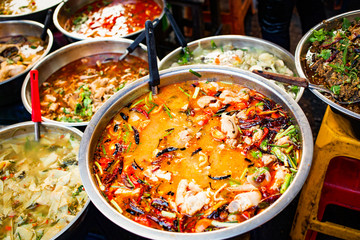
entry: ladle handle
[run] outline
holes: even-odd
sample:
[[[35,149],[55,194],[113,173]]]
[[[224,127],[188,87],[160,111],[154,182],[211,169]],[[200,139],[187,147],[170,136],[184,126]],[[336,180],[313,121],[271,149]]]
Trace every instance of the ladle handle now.
[[[309,85],[309,81],[308,83],[307,79],[298,77],[293,77],[280,74],[265,71],[257,70],[253,70],[252,72],[257,74],[268,79],[271,79],[280,82],[301,87],[308,87]]]
[[[144,39],[145,39],[146,35],[145,31],[144,31],[139,34],[139,35],[134,41],[127,49],[129,53],[132,53]],[[154,28],[156,27],[159,22],[159,19],[157,18],[153,20],[153,24]]]
[[[183,48],[187,47],[187,43],[182,33],[175,20],[173,16],[168,9],[169,8],[164,7],[165,13],[171,25],[172,26],[176,36],[182,48]]]
[[[160,79],[158,70],[157,61],[157,56],[156,52],[155,41],[153,23],[149,20],[147,20],[145,24],[146,42],[147,42],[148,56],[149,71],[150,83],[149,83],[154,94],[154,90],[155,88],[157,92],[157,87],[160,83]]]
[[[49,9],[47,13],[46,18],[44,23],[44,27],[40,37],[41,39],[41,40],[45,41],[46,40],[47,32],[48,29],[51,21],[52,11],[52,9]]]
[[[30,71],[31,89],[31,94],[32,112],[32,121],[35,122],[41,122],[40,100],[39,95],[38,76],[38,70],[32,70]]]

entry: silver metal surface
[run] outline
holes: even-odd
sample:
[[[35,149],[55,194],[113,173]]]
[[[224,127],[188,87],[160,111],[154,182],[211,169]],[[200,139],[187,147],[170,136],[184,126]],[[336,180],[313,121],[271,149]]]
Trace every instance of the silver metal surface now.
[[[48,56],[36,64],[33,68],[39,70],[39,86],[45,81],[54,73],[61,68],[70,63],[83,57],[91,56],[91,55],[103,53],[124,53],[125,49],[134,41],[120,38],[116,40],[112,39],[105,40],[97,39],[92,39],[76,42],[59,49]],[[22,102],[29,113],[31,113],[31,96],[30,75],[29,73],[26,77],[22,86],[21,93]],[[140,58],[147,62],[147,50],[145,45],[140,44],[138,48],[131,54]],[[69,123],[63,122],[58,123],[69,126],[85,126],[89,123],[87,122]],[[54,122],[59,122],[57,121],[51,120],[43,117],[44,121]]]
[[[87,39],[93,39],[80,34],[68,32],[64,27],[67,20],[73,15],[82,7],[97,0],[68,0],[63,2],[56,7],[53,17],[53,21],[56,28],[62,33],[70,39],[68,40],[75,41]],[[161,15],[157,18],[161,19],[164,14],[164,10],[165,2],[164,0],[154,0],[162,9]],[[143,31],[144,31],[145,27],[138,31],[123,36],[121,36],[125,38],[134,36],[138,34]],[[113,37],[105,37],[101,38],[96,36],[96,39],[108,39]],[[113,38],[119,38],[118,36]]]
[[[35,36],[39,37],[42,33],[44,25],[34,21],[22,20],[18,20],[16,21],[10,21],[0,22],[0,37],[13,36],[21,35],[28,36]],[[15,101],[20,100],[20,92],[22,84],[27,73],[28,73],[32,66],[30,66],[23,72],[19,74],[0,83],[0,105],[4,105],[11,102]],[[45,48],[45,50],[41,57],[36,61],[33,65],[40,61],[49,53],[53,44],[54,39],[52,33],[48,28],[47,33],[47,40],[48,44]]]
[[[351,22],[356,18],[360,17],[360,10],[356,10],[335,16],[324,21],[315,26],[302,37],[297,46],[295,53],[295,62],[296,68],[300,76],[301,77],[306,78],[308,77],[305,72],[305,66],[303,61],[301,60],[305,58],[307,52],[310,45],[309,38],[313,35],[314,30],[318,30],[322,28],[329,30],[334,29],[338,24],[342,22],[345,17]],[[326,103],[332,107],[345,114],[351,117],[356,119],[360,119],[360,114],[356,113],[345,108],[332,101],[326,97],[318,91],[314,89],[310,89],[316,96]]]
[[[0,21],[11,20],[23,20],[27,19],[32,20],[40,20],[38,15],[42,15],[46,16],[46,14],[47,10],[54,7],[59,4],[63,0],[36,0],[36,4],[37,8],[35,11],[28,13],[17,14],[11,15],[0,15]],[[14,2],[18,2],[20,1],[14,0],[12,1]]]
[[[298,172],[291,185],[281,197],[273,204],[261,213],[252,218],[233,227],[223,229],[210,232],[196,233],[177,233],[158,230],[141,225],[125,217],[109,204],[100,192],[97,185],[98,185],[93,173],[93,158],[97,143],[106,126],[113,117],[118,114],[119,110],[142,95],[150,91],[148,84],[149,78],[145,77],[140,80],[129,85],[122,91],[117,93],[113,96],[98,110],[89,123],[84,133],[80,146],[79,158],[80,174],[87,192],[91,200],[100,211],[109,219],[121,227],[127,230],[144,237],[152,239],[179,239],[183,240],[194,239],[224,239],[247,232],[267,222],[285,208],[294,198],[302,187],[307,177],[311,165],[313,153],[313,141],[311,129],[308,121],[305,115],[297,103],[288,95],[283,93],[279,87],[263,78],[250,72],[233,68],[204,65],[193,65],[169,69],[160,72],[161,82],[159,92],[163,86],[188,80],[196,80],[198,78],[188,71],[190,68],[202,75],[201,79],[214,78],[220,81],[224,81],[236,83],[257,90],[283,106],[286,111],[290,112],[290,116],[294,118],[294,123],[299,126],[300,136],[303,147],[301,162],[299,166]]]
[[[30,134],[34,132],[34,123],[30,121],[26,122],[23,122],[5,127],[0,129],[0,140],[3,140],[25,134]],[[73,233],[80,222],[82,222],[85,218],[89,203],[90,203],[90,199],[88,199],[83,208],[69,224],[54,236],[50,240],[61,239],[69,239],[68,237]],[[76,139],[81,140],[83,133],[79,130],[75,128],[71,127],[64,126],[60,124],[54,123],[42,123],[40,126],[40,130],[42,134],[51,133],[51,132],[67,134],[65,133],[71,133]]]
[[[228,44],[230,44],[238,48],[251,47],[268,52],[272,54],[280,59],[284,61],[285,65],[295,74],[297,74],[297,69],[295,66],[294,56],[289,52],[283,48],[271,42],[261,39],[253,37],[237,35],[221,35],[219,36],[214,36],[201,39],[188,43],[188,47],[190,51],[193,51],[196,47],[200,46],[205,49],[211,49],[211,44],[212,40],[217,46],[222,46]],[[180,47],[173,51],[163,58],[160,62],[159,69],[161,70],[170,68],[172,64],[178,60],[182,52],[182,48]],[[304,90],[305,89],[301,87],[296,97],[295,101],[298,102],[302,96]]]
[[[35,141],[39,142],[40,140],[40,122],[34,122],[34,127]]]

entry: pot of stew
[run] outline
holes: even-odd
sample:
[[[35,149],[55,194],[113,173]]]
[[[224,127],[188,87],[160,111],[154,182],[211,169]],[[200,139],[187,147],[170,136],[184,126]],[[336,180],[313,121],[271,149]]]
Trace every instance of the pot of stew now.
[[[41,137],[39,142],[34,141],[34,122],[23,122],[0,129],[0,155],[1,163],[0,170],[2,199],[1,204],[2,209],[0,239],[68,239],[71,234],[84,219],[90,201],[85,191],[79,174],[78,153],[82,132],[77,129],[51,123],[42,123],[40,129]]]
[[[4,0],[0,2],[0,21],[9,20],[32,20],[43,23],[45,20],[48,9],[55,9],[56,5],[58,5],[62,0],[52,0],[48,1],[40,0]]]
[[[294,61],[294,57],[290,52],[275,44],[265,40],[247,36],[226,35],[214,36],[201,39],[192,42],[188,44],[188,49],[184,52],[180,46],[161,60],[159,68],[164,69],[180,66],[198,64],[206,64],[232,67],[250,71],[255,70],[269,71],[290,76],[298,75]],[[269,80],[275,83],[294,99],[298,102],[303,94],[304,88],[280,83]]]
[[[108,40],[101,40],[91,39],[70,44],[54,52],[33,67],[39,71],[39,87],[42,117],[45,121],[60,122],[65,125],[72,126],[86,126],[92,117],[104,102],[110,98],[114,93],[121,90],[130,83],[148,74],[147,54],[145,46],[141,44],[134,52],[126,56],[125,60],[118,60],[133,41],[128,39]],[[31,113],[31,94],[30,77],[28,74],[23,84],[21,94],[22,100],[26,109]]]
[[[164,8],[165,4],[163,0],[70,0],[60,4],[56,9],[53,16],[53,21],[57,29],[65,35],[71,41],[82,40],[92,38],[108,38],[131,37],[136,35],[145,29],[145,21],[148,20],[160,19],[164,13]]]
[[[5,105],[13,103],[21,100],[20,90],[26,75],[32,67],[49,53],[53,44],[53,36],[50,30],[47,30],[47,35],[45,41],[40,39],[40,35],[42,34],[43,26],[42,24],[32,21],[22,20],[12,21],[0,22],[0,101],[0,105]]]
[[[280,88],[263,78],[243,70],[226,67],[195,65],[160,71],[161,84],[157,95],[153,95],[148,88],[148,76],[124,88],[124,91],[115,94],[99,109],[87,126],[80,147],[80,162],[81,176],[90,198],[97,208],[107,217],[122,228],[144,237],[154,239],[224,239],[249,231],[268,221],[288,205],[301,189],[311,166],[313,147],[312,133],[306,117],[296,102],[288,95],[282,94]]]
[[[306,34],[302,38],[297,46],[295,54],[295,61],[297,70],[300,76],[308,79],[311,83],[324,86],[331,90],[336,95],[338,100],[342,102],[349,102],[349,104],[340,104],[335,102],[333,98],[316,90],[310,89],[316,96],[333,108],[351,118],[360,120],[360,103],[350,103],[360,99],[360,83],[359,76],[360,64],[358,60],[360,52],[359,46],[360,42],[359,34],[360,26],[359,18],[360,16],[360,10],[356,10],[332,17],[320,23],[314,27]]]

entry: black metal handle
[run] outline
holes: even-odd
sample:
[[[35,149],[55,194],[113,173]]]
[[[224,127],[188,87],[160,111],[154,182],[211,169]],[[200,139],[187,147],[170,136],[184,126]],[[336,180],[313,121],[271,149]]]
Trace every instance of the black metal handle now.
[[[175,20],[173,16],[167,8],[165,6],[164,11],[165,9],[165,13],[171,25],[172,26],[176,36],[182,48],[183,48],[187,47],[187,43],[182,33]]]
[[[47,13],[46,18],[44,24],[44,26],[41,36],[40,35],[41,40],[45,41],[46,39],[47,34],[47,30],[49,27],[51,20],[52,13],[52,9],[49,9]]]
[[[149,83],[152,88],[156,87],[160,84],[160,80],[157,63],[157,57],[155,44],[154,29],[153,23],[149,20],[147,20],[145,24],[146,41],[147,43],[148,57],[149,71],[150,83]]]
[[[138,36],[134,41],[127,49],[129,53],[132,53],[145,38],[146,37],[145,32],[144,30],[143,32],[138,35]],[[153,24],[154,29],[160,21],[156,18],[155,20],[154,18]]]

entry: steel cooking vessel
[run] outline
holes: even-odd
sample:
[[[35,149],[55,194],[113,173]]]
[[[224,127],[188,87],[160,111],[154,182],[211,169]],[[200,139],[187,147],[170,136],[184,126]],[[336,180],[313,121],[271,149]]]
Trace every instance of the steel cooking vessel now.
[[[39,86],[58,70],[70,63],[81,58],[102,53],[124,53],[126,48],[134,41],[126,39],[120,39],[116,40],[112,39],[105,40],[97,39],[90,39],[70,44],[52,53],[35,65],[33,69],[37,69],[39,72]],[[21,93],[22,102],[29,113],[31,113],[31,97],[30,74],[28,74],[22,86]],[[141,44],[131,55],[139,57],[147,62],[147,49],[145,45]],[[69,126],[86,126],[89,122],[82,122],[70,123],[51,120],[43,117],[43,121],[56,122]]]
[[[223,239],[238,235],[251,230],[263,224],[272,218],[282,210],[290,203],[300,190],[309,172],[312,160],[313,150],[313,141],[311,129],[307,119],[300,107],[290,96],[283,94],[279,87],[263,78],[250,72],[232,68],[206,65],[192,65],[191,68],[202,75],[201,79],[216,78],[222,81],[226,81],[240,84],[246,87],[257,90],[283,106],[286,111],[290,112],[295,122],[299,127],[303,150],[298,172],[291,185],[277,201],[263,212],[244,222],[240,223],[236,226],[210,232],[196,233],[179,233],[163,231],[141,225],[121,215],[104,197],[98,189],[97,182],[93,174],[93,157],[99,138],[110,120],[118,113],[121,108],[127,105],[138,97],[149,92],[148,77],[144,77],[139,81],[127,86],[123,91],[117,93],[113,96],[98,110],[89,123],[85,131],[80,146],[80,155],[79,164],[81,177],[90,199],[101,212],[112,221],[119,226],[127,230],[144,237],[152,239]],[[162,71],[160,73],[161,83],[160,87],[166,85],[184,81],[198,79],[193,74],[189,72],[189,66],[185,66]]]
[[[37,21],[43,23],[46,17],[47,11],[50,9],[55,9],[56,5],[57,5],[63,0],[35,0],[37,8],[35,11],[27,13],[16,14],[12,15],[0,15],[0,21],[11,20],[32,20]],[[12,2],[21,2],[17,0],[16,0],[12,0]]]
[[[16,21],[10,21],[0,22],[0,37],[13,36],[21,35],[28,36],[36,36],[40,37],[44,26],[37,22],[25,20],[20,20]],[[20,101],[20,92],[22,84],[26,75],[32,67],[30,65],[25,71],[19,74],[0,83],[0,106],[5,105],[12,103],[16,101]],[[42,56],[34,64],[39,61],[47,55],[50,51],[53,44],[53,36],[50,30],[47,30],[47,36],[46,40],[48,43]]]
[[[67,37],[70,42],[87,39],[91,39],[83,35],[75,33],[71,33],[64,28],[66,21],[73,15],[81,8],[86,5],[96,1],[97,0],[69,0],[63,2],[57,6],[53,15],[53,21],[56,28]],[[158,4],[163,10],[158,18],[161,19],[164,14],[164,10],[165,4],[164,0],[154,0],[154,2]],[[144,28],[138,31],[123,36],[121,36],[125,38],[130,37],[134,37],[145,29],[145,25]],[[97,39],[108,39],[112,37],[105,37],[101,38],[96,36]]]
[[[295,62],[296,68],[300,76],[300,77],[307,78],[305,67],[305,63],[303,60],[305,57],[309,47],[311,44],[309,40],[315,30],[320,30],[318,29],[324,28],[328,30],[333,29],[342,22],[343,18],[347,18],[350,22],[360,17],[360,10],[356,10],[335,16],[324,21],[318,24],[306,33],[301,39],[298,44],[296,48],[295,55]],[[329,105],[333,108],[348,116],[356,119],[360,119],[360,114],[349,110],[343,107],[332,101],[326,97],[318,91],[314,89],[310,89],[316,96]]]
[[[212,41],[218,46],[223,46],[229,44],[233,45],[234,47],[241,48],[247,47],[254,48],[268,52],[272,54],[278,58],[284,61],[285,65],[295,74],[297,74],[297,70],[295,66],[294,56],[289,52],[283,48],[271,42],[261,39],[253,37],[236,35],[221,35],[219,36],[214,36],[200,39],[189,43],[188,46],[191,51],[200,45],[203,49],[211,49],[211,45]],[[173,51],[163,58],[160,62],[159,69],[165,69],[170,68],[173,63],[177,62],[182,52],[182,48],[180,47]],[[299,101],[304,91],[304,88],[300,88],[295,100],[297,102]]]
[[[16,124],[11,125],[4,128],[0,129],[0,140],[3,140],[25,134],[34,133],[34,123],[29,121],[28,122],[24,122]],[[90,199],[88,199],[83,208],[69,224],[54,236],[50,240],[61,239],[69,239],[71,235],[76,229],[79,224],[83,221],[86,215],[89,203],[90,203]],[[61,133],[71,133],[76,139],[81,140],[83,133],[79,130],[75,128],[71,127],[64,126],[60,124],[54,123],[42,123],[40,126],[40,133],[44,134],[52,132]]]

